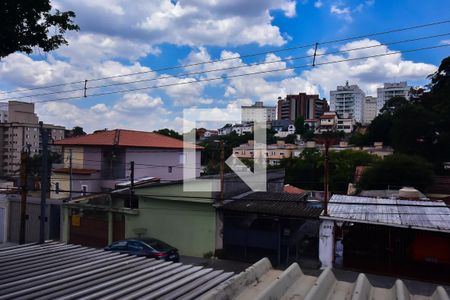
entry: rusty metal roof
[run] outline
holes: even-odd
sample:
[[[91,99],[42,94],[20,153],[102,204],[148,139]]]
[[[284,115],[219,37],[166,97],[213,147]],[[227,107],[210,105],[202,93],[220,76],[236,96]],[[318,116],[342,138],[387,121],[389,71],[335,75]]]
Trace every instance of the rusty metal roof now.
[[[0,299],[105,299],[116,299],[157,298],[172,299],[176,298],[189,299],[196,299],[219,284],[232,277],[234,273],[195,266],[109,252],[103,250],[55,242],[48,242],[43,244],[31,244],[9,247],[0,249]]]
[[[407,200],[363,197],[339,195],[333,195],[329,202],[328,209],[328,216],[320,216],[324,219],[330,219],[340,221],[345,221],[385,225],[423,230],[450,232],[450,209],[443,201]]]
[[[446,290],[441,286],[435,287],[430,295],[423,295],[411,294],[405,284],[402,280],[397,279],[391,288],[385,288],[373,286],[365,274],[359,274],[355,282],[339,281],[330,268],[324,270],[319,277],[305,275],[296,262],[284,271],[273,269],[268,259],[264,258],[243,272],[219,285],[198,299],[212,299],[216,300],[229,299],[291,299],[322,300],[333,299],[338,300],[345,299],[364,300],[381,299],[386,300],[421,299],[448,300],[449,296]]]

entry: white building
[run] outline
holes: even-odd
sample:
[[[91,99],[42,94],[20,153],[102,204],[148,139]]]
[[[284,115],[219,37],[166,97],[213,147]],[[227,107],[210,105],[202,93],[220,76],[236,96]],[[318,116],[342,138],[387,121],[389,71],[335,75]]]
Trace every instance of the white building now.
[[[372,96],[368,96],[365,98],[364,109],[363,120],[363,124],[370,124],[372,121],[377,115],[378,110],[377,109],[377,98]]]
[[[354,119],[349,117],[347,114],[344,114],[342,118],[338,118],[337,123],[336,130],[338,131],[342,131],[348,134],[353,132],[355,123],[355,121]]]
[[[397,83],[384,83],[383,87],[377,89],[377,113],[379,113],[386,101],[387,101],[393,97],[397,97],[398,96],[403,97],[409,100],[410,96],[410,91],[411,87],[407,85],[407,82],[401,82]]]
[[[330,111],[335,111],[340,118],[346,113],[357,122],[362,123],[363,121],[365,94],[357,85],[349,85],[347,81],[346,86],[338,86],[336,91],[330,91]]]
[[[256,101],[254,105],[248,106],[241,106],[241,119],[242,123],[250,122],[254,122],[256,119],[265,120],[269,122],[275,120],[277,115],[276,112],[276,107],[266,106],[265,107],[262,101]]]

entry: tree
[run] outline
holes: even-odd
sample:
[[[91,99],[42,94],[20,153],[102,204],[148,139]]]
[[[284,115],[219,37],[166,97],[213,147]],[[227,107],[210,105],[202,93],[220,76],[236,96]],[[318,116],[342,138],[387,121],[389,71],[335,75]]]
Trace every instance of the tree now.
[[[307,127],[306,129],[304,119],[302,116],[300,116],[295,120],[294,124],[295,128],[295,133],[298,134],[302,135],[307,131]]]
[[[433,113],[419,105],[408,104],[402,106],[395,111],[393,117],[390,132],[391,139],[394,150],[399,153],[420,155],[424,157],[431,157],[435,147],[434,142],[436,138],[435,134],[435,130],[433,125],[434,119]]]
[[[412,186],[421,190],[423,190],[427,187],[432,184],[434,175],[432,165],[422,158],[418,156],[414,156],[402,154],[393,154],[395,155],[388,156],[384,159],[376,162],[371,166],[365,170],[358,184],[358,187],[364,189],[386,189],[390,186],[400,187],[407,186]]]
[[[1,2],[0,15],[0,19],[2,23],[0,27],[0,59],[9,55],[17,51],[29,54],[33,52],[33,48],[37,47],[46,52],[57,49],[62,45],[68,44],[64,37],[64,33],[69,30],[79,31],[79,26],[73,23],[72,19],[76,14],[72,11],[61,12],[57,10],[52,11],[52,7],[49,0],[28,0],[16,1],[4,0]],[[55,33],[50,35],[50,31]]]
[[[380,111],[381,114],[387,113],[392,115],[396,110],[405,105],[409,104],[409,101],[405,98],[400,96],[396,96],[389,99],[383,106]]]
[[[174,138],[176,139],[183,140],[183,136],[177,132],[171,129],[165,128],[164,129],[156,130],[154,132],[159,134]]]

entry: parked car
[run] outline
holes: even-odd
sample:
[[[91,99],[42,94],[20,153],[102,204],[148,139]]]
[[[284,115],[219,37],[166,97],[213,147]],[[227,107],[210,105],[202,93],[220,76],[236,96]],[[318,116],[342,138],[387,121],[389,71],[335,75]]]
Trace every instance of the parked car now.
[[[141,256],[169,261],[179,262],[179,257],[178,250],[175,248],[159,240],[152,238],[147,238],[145,239],[130,239],[117,241],[108,246],[103,249],[107,251],[119,252],[123,254],[127,254]]]

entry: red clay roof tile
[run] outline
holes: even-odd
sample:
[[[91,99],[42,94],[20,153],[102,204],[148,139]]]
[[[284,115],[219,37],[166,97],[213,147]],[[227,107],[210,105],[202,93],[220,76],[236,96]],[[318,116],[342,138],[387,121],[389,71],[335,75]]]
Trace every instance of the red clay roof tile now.
[[[137,131],[121,129],[117,129],[115,130],[111,130],[98,132],[91,134],[55,141],[54,145],[81,146],[114,146],[131,147],[154,148],[161,148],[182,149],[184,145],[188,148],[196,147],[197,151],[203,149],[203,147],[183,142],[183,141],[152,132]]]

